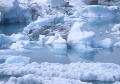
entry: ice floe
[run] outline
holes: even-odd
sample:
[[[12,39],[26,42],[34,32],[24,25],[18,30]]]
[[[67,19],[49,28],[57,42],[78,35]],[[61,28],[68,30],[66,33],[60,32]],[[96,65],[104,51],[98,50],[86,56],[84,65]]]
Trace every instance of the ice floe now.
[[[93,42],[92,38],[94,37],[94,32],[90,31],[81,31],[82,26],[83,28],[84,23],[75,22],[69,33],[67,41],[70,46],[73,44],[75,44],[79,45],[79,48],[82,49],[88,49],[89,50],[92,46]],[[77,46],[76,45],[76,47],[77,47]]]
[[[6,82],[1,82],[1,84],[22,84],[20,83],[25,84],[29,84],[27,83],[32,84],[34,84],[32,83],[37,84],[90,84],[92,83],[88,83],[80,81],[81,80],[68,79],[56,77],[51,78],[47,77],[43,77],[31,74],[29,75],[24,75],[26,76],[15,78],[17,77],[12,77],[5,83]]]
[[[27,64],[30,62],[30,58],[21,56],[11,56],[13,57],[8,57],[5,62],[7,64],[22,63]]]
[[[0,75],[3,76],[9,76],[7,75],[16,76],[22,76],[26,75],[33,74],[43,77],[50,77],[48,78],[57,77],[69,79],[80,80],[88,81],[92,80],[107,81],[119,81],[120,79],[120,66],[115,64],[109,63],[76,63],[66,64],[62,65],[64,64],[50,63],[41,63],[43,64],[32,63],[25,65],[21,63],[19,64],[0,64]]]
[[[98,45],[103,48],[111,48],[113,45],[112,39],[108,38],[105,38],[105,39],[99,42]]]

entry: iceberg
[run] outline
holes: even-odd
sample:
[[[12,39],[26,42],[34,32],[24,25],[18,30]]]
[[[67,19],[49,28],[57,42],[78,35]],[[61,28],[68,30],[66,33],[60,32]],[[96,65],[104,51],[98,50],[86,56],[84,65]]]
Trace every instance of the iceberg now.
[[[24,40],[29,40],[29,37],[28,36],[21,33],[17,33],[19,34],[13,34],[9,37],[11,38],[15,38],[11,40],[15,41],[13,42]]]
[[[117,81],[112,84],[120,84],[120,82],[118,81]]]
[[[26,7],[25,6],[23,7],[18,6],[20,5],[20,4],[18,0],[12,0],[13,4],[13,7],[7,11],[2,13],[2,18],[1,22],[4,23],[16,23],[20,22],[18,23],[24,22],[28,22],[32,21],[31,18],[32,14],[31,16],[30,10]]]
[[[85,50],[89,50],[90,49],[91,50],[93,43],[93,38],[95,34],[93,33],[95,32],[89,31],[81,31],[82,26],[83,28],[84,23],[75,22],[70,31],[68,36],[67,41],[70,46],[78,48],[77,47],[79,47],[81,49]]]
[[[52,44],[55,49],[60,48],[67,49],[67,44],[66,40],[62,38],[59,34],[56,34],[55,37],[58,38],[54,40]]]
[[[11,56],[13,57],[8,57],[5,62],[7,64],[22,63],[27,64],[28,64],[30,60],[30,58],[21,56]]]
[[[45,6],[47,3],[47,1],[45,0],[40,1],[42,0],[37,1],[39,0],[8,0],[10,1],[4,0],[5,1],[1,0],[0,1],[0,13],[2,10],[2,14],[1,21],[3,23],[28,23],[32,22],[32,21],[37,19],[38,16],[43,16],[43,14],[41,13],[46,12],[42,10],[44,9],[47,9],[47,6]]]
[[[120,33],[120,24],[116,24],[112,29],[112,34],[114,34],[119,35]]]
[[[53,43],[56,38],[54,37],[56,36],[47,36],[49,37],[47,41],[46,40],[45,44],[50,45]]]
[[[27,49],[28,50],[29,50],[35,47],[39,47],[40,46],[38,42],[32,41],[25,40],[27,41],[23,40],[19,41],[21,40],[17,41],[10,46],[10,49],[14,50],[23,51]]]
[[[8,0],[10,1],[6,0],[0,0],[0,12],[5,12],[9,10],[13,7],[13,1],[15,0]]]
[[[10,49],[19,50],[25,50],[23,49],[27,46],[28,48],[27,43],[28,45],[30,41],[18,41],[14,43],[10,46]]]
[[[107,38],[103,40],[98,43],[99,46],[103,48],[111,48],[113,45],[113,43],[111,39],[109,38]]]

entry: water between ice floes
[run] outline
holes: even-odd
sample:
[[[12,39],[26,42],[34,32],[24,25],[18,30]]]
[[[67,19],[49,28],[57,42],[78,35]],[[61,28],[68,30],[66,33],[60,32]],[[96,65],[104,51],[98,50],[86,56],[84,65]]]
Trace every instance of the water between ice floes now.
[[[32,52],[25,55],[28,57],[30,57],[30,61],[32,62],[36,62],[40,63],[44,62],[57,63],[67,64],[73,62],[100,62],[111,63],[115,63],[120,65],[120,60],[119,62],[120,56],[120,48],[118,47],[111,48],[107,49],[95,49],[94,51],[90,52],[83,52],[78,49],[73,49],[69,48],[66,50],[62,49],[64,50],[59,49],[57,50],[51,50],[54,48],[42,46],[41,48],[35,48],[31,49],[32,51]],[[113,35],[110,34],[111,30],[111,29],[114,25],[118,23],[119,22],[114,21],[112,22],[96,20],[95,21],[89,20],[91,21],[87,20],[87,26],[86,24],[83,30],[91,30],[95,32],[96,34],[95,40],[98,41],[99,41],[105,38],[109,38],[114,39],[116,40]],[[0,27],[0,34],[12,35],[10,34],[15,33],[22,32],[23,28],[27,25],[25,24],[1,24]],[[106,82],[94,81],[94,83],[92,84],[110,84],[113,82]],[[6,60],[2,59],[1,58],[0,63],[2,63]],[[0,79],[3,80],[6,80],[6,76],[5,79],[2,77],[4,79],[1,79],[1,76]]]
[[[29,54],[27,54],[25,55],[31,58],[31,62],[35,62],[34,61],[39,63],[44,62],[56,63],[60,63],[67,64],[73,62],[98,62],[113,63],[120,64],[120,60],[119,62],[120,56],[120,51],[119,53],[120,48],[118,47],[111,48],[107,49],[95,49],[94,51],[90,52],[83,52],[78,49],[73,49],[69,48],[66,50],[57,49],[57,50],[50,47],[43,47],[39,48],[35,48],[31,49],[33,51]],[[103,39],[108,38],[114,39],[114,41],[116,40],[114,36],[111,33],[111,29],[114,25],[119,23],[120,22],[116,20],[114,21],[109,21],[105,20],[105,21],[102,19],[92,19],[94,18],[90,19],[89,17],[89,20],[86,20],[86,24],[83,29],[83,30],[87,30],[94,31],[96,35],[95,37],[96,43],[98,40],[98,42]],[[27,25],[25,24],[0,24],[0,33],[8,35],[12,35],[10,34],[15,33],[22,32],[23,28]],[[6,60],[0,60],[1,64],[2,63]]]

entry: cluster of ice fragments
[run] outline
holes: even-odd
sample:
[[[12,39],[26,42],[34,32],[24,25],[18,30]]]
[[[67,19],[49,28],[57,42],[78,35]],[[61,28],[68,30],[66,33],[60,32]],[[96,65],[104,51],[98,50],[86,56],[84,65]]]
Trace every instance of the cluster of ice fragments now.
[[[29,0],[11,0],[10,7],[4,7],[7,5],[4,5],[0,4],[0,8],[3,7],[5,11],[4,12],[1,8],[0,11],[0,22],[14,23],[17,22],[32,22],[26,27],[25,27],[23,32],[18,34],[14,34],[10,36],[5,36],[7,35],[0,34],[0,49],[9,49],[7,50],[0,50],[0,56],[6,56],[5,59],[6,59],[4,64],[0,64],[0,76],[13,76],[8,81],[4,82],[1,81],[0,84],[89,84],[81,81],[119,81],[120,81],[120,66],[115,64],[105,63],[73,63],[64,65],[62,64],[52,63],[54,64],[48,63],[44,63],[40,64],[36,63],[31,63],[29,64],[30,59],[26,57],[22,56],[17,56],[22,53],[22,54],[29,53],[31,48],[36,46],[47,45],[52,46],[54,52],[55,49],[56,50],[60,49],[66,52],[67,46],[71,46],[73,48],[77,48],[78,50],[89,51],[93,50],[93,48],[111,48],[113,45],[116,46],[120,45],[120,41],[115,44],[113,43],[112,39],[108,38],[103,39],[97,43],[95,43],[94,38],[96,34],[95,32],[91,31],[87,31],[83,30],[85,24],[81,19],[86,18],[84,19],[97,18],[102,18],[111,20],[116,19],[120,17],[120,11],[118,6],[98,6],[100,5],[89,6],[86,4],[92,4],[90,3],[94,0],[70,0],[70,4],[72,15],[70,16],[67,9],[61,9],[63,8],[57,9],[54,7],[64,6],[68,4],[68,3],[63,0],[58,1],[52,0],[49,1],[45,0],[32,0],[28,3]],[[112,34],[119,34],[120,26],[119,24],[112,28]],[[111,5],[115,1],[107,2],[103,2],[106,0],[98,0],[98,4],[102,4]],[[1,2],[3,2],[7,4],[8,5],[10,3],[5,0]],[[49,8],[48,5],[50,2],[53,8]],[[114,84],[119,84],[119,82],[115,82]],[[116,3],[120,1],[116,0],[115,2]]]
[[[48,63],[43,63],[41,64],[33,63],[25,65],[26,64],[22,64],[18,63],[20,64],[1,64],[0,67],[0,75],[3,76],[14,76],[10,78],[7,84],[11,83],[15,84],[19,84],[23,83],[24,84],[29,83],[33,84],[32,83],[38,84],[36,83],[43,82],[43,83],[48,80],[51,82],[54,81],[53,83],[54,84],[54,82],[58,84],[62,82],[55,81],[55,80],[59,79],[58,80],[64,79],[63,80],[64,83],[65,81],[69,84],[73,84],[78,82],[78,84],[81,84],[80,80],[83,81],[97,80],[98,81],[119,81],[120,79],[120,66],[115,64],[103,63],[73,63],[64,65],[62,64],[58,64],[52,63],[54,64]]]

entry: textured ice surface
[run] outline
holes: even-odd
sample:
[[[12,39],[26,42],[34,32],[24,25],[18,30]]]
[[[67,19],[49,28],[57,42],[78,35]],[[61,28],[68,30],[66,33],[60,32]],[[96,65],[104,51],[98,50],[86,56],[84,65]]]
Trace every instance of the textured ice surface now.
[[[50,78],[48,77],[43,77],[31,74],[29,75],[24,75],[26,76],[15,78],[17,77],[12,77],[7,81],[9,82],[4,83],[6,82],[1,82],[1,84],[22,84],[20,83],[25,84],[29,84],[27,83],[32,84],[92,84],[90,83],[83,82],[79,80],[70,79],[55,77]]]
[[[30,60],[30,58],[21,56],[11,56],[13,57],[8,57],[5,62],[7,64],[22,63],[27,64],[28,64]]]
[[[13,38],[15,39],[12,39],[14,42],[24,40],[29,40],[28,36],[21,33],[17,33],[19,34],[13,34],[9,37]]]
[[[49,63],[44,63],[40,64],[34,63],[30,63],[32,64],[23,65],[25,64],[0,64],[0,75],[3,76],[11,75],[12,76],[22,76],[30,74],[34,74],[42,77],[50,77],[48,78],[57,77],[69,79],[89,81],[91,80],[108,81],[119,81],[120,79],[120,66],[115,64],[109,63],[78,63],[64,64],[66,65],[54,63],[53,64]]]
[[[105,38],[104,40],[100,41],[98,45],[101,47],[106,48],[111,48],[113,45],[112,40],[109,38]]]
[[[82,26],[83,28],[84,23],[75,22],[69,33],[67,41],[70,46],[74,45],[73,46],[74,48],[77,43],[77,46],[75,47],[79,47],[81,49],[86,50],[90,50],[88,49],[92,50],[89,48],[91,48],[93,43],[92,40],[93,36],[94,38],[94,32],[90,31],[81,31]]]

